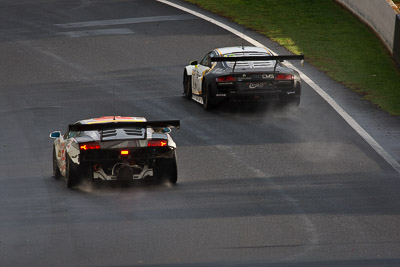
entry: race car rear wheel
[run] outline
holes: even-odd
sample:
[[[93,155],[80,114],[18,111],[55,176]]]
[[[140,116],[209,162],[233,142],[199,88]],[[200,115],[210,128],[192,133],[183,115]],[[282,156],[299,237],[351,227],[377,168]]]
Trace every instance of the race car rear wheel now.
[[[205,83],[203,83],[202,88],[203,107],[205,110],[209,110],[213,107],[212,106],[210,99],[210,93],[208,89],[208,88]]]
[[[72,162],[72,161],[68,155],[65,155],[66,159],[66,177],[67,187],[70,188],[71,188],[75,186],[79,183],[81,179],[78,167],[78,165]]]
[[[192,76],[187,75],[186,70],[184,71],[183,84],[183,92],[186,98],[191,99],[192,95],[191,77]]]
[[[163,158],[157,159],[155,160],[154,171],[154,175],[158,182],[169,182],[172,184],[176,184],[177,182],[177,166],[176,157],[175,154],[173,158]]]
[[[55,147],[53,145],[53,177],[57,179],[60,178],[61,175],[57,162]]]

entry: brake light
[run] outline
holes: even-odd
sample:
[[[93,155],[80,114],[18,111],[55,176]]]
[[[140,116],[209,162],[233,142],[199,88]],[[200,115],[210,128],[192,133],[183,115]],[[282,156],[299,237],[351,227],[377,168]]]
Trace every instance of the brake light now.
[[[129,155],[129,150],[121,150],[120,154],[125,156]]]
[[[167,146],[168,142],[167,140],[149,140],[148,143],[148,147],[163,147]]]
[[[277,74],[276,76],[276,80],[293,80],[293,75],[291,74]]]
[[[80,150],[89,150],[100,149],[100,145],[96,143],[87,143],[85,144],[80,144]]]
[[[220,76],[222,77],[217,77],[216,80],[218,82],[232,82],[236,81],[236,78],[233,76]]]

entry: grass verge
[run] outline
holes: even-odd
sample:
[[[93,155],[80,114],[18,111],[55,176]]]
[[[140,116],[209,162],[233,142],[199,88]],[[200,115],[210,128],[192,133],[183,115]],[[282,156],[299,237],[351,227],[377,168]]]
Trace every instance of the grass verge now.
[[[332,78],[364,96],[364,97],[391,115],[400,116],[400,71],[384,46],[371,30],[333,0],[284,0],[184,0],[228,18],[237,23],[245,26],[267,36],[274,41],[296,54],[304,54],[308,62],[326,73]]]

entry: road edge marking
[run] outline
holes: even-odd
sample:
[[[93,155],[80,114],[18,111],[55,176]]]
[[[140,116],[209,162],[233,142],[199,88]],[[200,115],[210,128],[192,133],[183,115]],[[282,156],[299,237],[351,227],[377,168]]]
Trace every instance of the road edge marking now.
[[[372,136],[368,133],[331,97],[324,90],[305,74],[291,64],[287,62],[285,64],[289,66],[299,72],[303,81],[305,82],[318,94],[346,121],[373,149],[390,165],[400,174],[400,163],[395,160]],[[166,0],[156,0],[159,2],[176,8],[193,15],[198,17],[222,28],[247,41],[255,46],[266,47],[266,46],[257,41],[241,32],[240,32],[225,24],[200,13],[184,7]],[[268,48],[274,55],[278,55],[276,53]]]

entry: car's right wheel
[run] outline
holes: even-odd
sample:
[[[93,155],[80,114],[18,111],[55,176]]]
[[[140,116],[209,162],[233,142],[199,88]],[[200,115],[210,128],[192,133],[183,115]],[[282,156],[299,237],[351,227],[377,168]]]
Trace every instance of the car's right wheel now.
[[[68,154],[65,155],[66,159],[66,178],[67,186],[68,188],[72,188],[79,184],[81,180],[81,175],[78,169],[78,166],[74,163],[72,161],[68,155]]]
[[[172,184],[176,184],[177,182],[177,166],[176,157],[175,154],[173,158],[163,158],[157,159],[155,160],[154,169],[154,175],[158,182],[168,182]]]
[[[183,82],[183,92],[186,98],[191,99],[192,95],[192,89],[191,80],[191,76],[187,75],[186,70],[184,71]]]
[[[53,147],[53,177],[57,179],[61,177],[61,174],[57,163],[56,152],[54,145]]]

